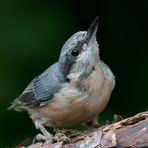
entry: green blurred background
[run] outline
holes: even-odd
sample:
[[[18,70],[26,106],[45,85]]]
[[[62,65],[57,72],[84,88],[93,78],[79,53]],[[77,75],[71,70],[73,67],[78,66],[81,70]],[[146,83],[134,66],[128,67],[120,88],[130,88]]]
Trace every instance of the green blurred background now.
[[[141,1],[135,0],[130,1],[126,0],[105,0],[77,1],[53,1],[45,0],[41,1],[37,0],[1,0],[0,3],[0,118],[0,147],[13,147],[25,139],[34,137],[38,132],[34,127],[26,112],[21,113],[13,112],[8,112],[7,109],[13,99],[17,97],[34,77],[38,75],[58,59],[61,47],[66,40],[74,33],[81,30],[86,30],[92,21],[97,16],[99,16],[99,28],[97,36],[100,47],[101,57],[111,68],[116,77],[116,86],[106,110],[101,114],[100,121],[103,125],[107,119],[111,121],[114,114],[120,114],[125,118],[134,114],[148,109],[148,95],[147,91],[148,77],[148,42],[147,38],[148,30],[148,15],[146,1]]]

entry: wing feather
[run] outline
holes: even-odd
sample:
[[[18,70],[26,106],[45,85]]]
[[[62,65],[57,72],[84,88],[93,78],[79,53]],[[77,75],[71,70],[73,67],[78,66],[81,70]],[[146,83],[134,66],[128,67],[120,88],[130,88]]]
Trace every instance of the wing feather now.
[[[57,65],[55,64],[50,67],[44,72],[40,75],[33,79],[27,87],[19,97],[12,102],[12,106],[9,107],[9,109],[12,109],[19,110],[22,108],[26,108],[26,107],[30,108],[34,108],[40,106],[40,104],[44,102],[45,103],[48,101],[53,99],[55,93],[58,92],[64,82],[64,79],[60,77],[62,76],[60,75],[59,74],[59,70],[58,72]]]

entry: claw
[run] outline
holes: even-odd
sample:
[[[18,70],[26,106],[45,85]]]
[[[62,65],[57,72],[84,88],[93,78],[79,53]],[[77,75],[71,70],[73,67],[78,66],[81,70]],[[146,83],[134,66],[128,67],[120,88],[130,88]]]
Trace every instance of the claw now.
[[[61,142],[65,142],[63,143],[67,142],[65,143],[70,143],[71,141],[72,140],[63,133],[57,133],[54,138],[55,138],[56,141]]]
[[[67,143],[71,142],[71,139],[70,138],[66,136],[66,132],[68,134],[68,132],[66,131],[70,131],[68,130],[61,130],[57,128],[54,127],[55,135],[56,136],[54,136],[46,130],[46,128],[41,124],[37,121],[35,123],[37,128],[40,129],[41,133],[42,131],[42,134],[38,134],[33,140],[33,144],[34,143],[37,141],[41,141],[41,140],[45,141],[45,142],[50,144],[54,142],[55,141],[61,142],[65,142]]]
[[[44,141],[49,143],[53,143],[54,137],[50,137],[52,136],[48,137],[44,136],[46,135],[41,134],[37,134],[34,138],[32,142],[33,144],[37,141]]]
[[[56,141],[60,142],[69,143],[71,142],[71,139],[65,135],[68,134],[69,130],[64,130],[66,129],[62,130],[58,129],[59,128],[54,128],[55,133],[55,137],[54,137]]]
[[[46,137],[45,136],[41,134],[37,134],[34,138],[32,142],[34,145],[36,141],[46,140]]]

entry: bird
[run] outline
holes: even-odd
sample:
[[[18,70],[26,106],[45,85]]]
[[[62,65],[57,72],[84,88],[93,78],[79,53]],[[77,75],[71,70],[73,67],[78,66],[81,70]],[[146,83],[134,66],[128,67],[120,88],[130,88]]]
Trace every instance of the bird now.
[[[8,109],[10,110],[23,111],[27,111],[35,126],[35,127],[41,131],[43,136],[48,137],[52,135],[46,130],[45,126],[53,128],[60,128],[67,127],[79,124],[84,124],[91,128],[98,126],[98,116],[104,109],[108,103],[112,92],[115,86],[115,77],[110,68],[100,59],[99,46],[96,38],[98,27],[98,16],[93,21],[89,27],[87,31],[79,31],[72,35],[64,44],[61,50],[60,56],[56,63],[50,66],[42,73],[33,79],[22,93],[13,101],[11,105]]]

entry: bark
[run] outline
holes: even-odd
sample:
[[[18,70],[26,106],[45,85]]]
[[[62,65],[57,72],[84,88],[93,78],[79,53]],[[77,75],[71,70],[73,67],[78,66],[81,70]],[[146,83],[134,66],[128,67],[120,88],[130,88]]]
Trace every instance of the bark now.
[[[28,146],[28,148],[112,148],[110,147],[119,148],[123,148],[127,147],[134,148],[139,147],[137,148],[148,147],[148,110],[147,112],[143,112],[136,115],[120,121],[115,123],[98,128],[95,129],[90,131],[82,132],[77,132],[71,133],[67,136],[70,137],[71,141],[70,143],[56,142],[52,143],[52,144],[47,141],[45,143],[39,142],[35,144]],[[19,147],[24,148],[24,143],[21,143],[21,144],[16,147]]]

